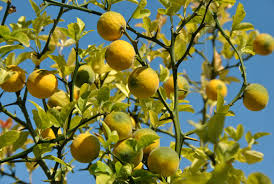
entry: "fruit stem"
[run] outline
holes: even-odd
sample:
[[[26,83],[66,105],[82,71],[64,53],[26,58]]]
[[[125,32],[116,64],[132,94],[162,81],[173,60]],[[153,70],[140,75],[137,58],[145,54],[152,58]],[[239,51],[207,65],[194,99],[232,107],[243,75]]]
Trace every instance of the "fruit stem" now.
[[[229,104],[229,106],[231,106],[238,100],[242,97],[242,93],[243,93],[248,84],[247,82],[246,71],[244,64],[244,62],[240,53],[239,52],[232,43],[230,39],[226,34],[220,24],[216,13],[212,13],[213,16],[216,23],[216,28],[220,31],[223,36],[233,49],[236,53],[240,61],[240,70],[242,74],[243,82],[242,86],[240,90],[236,96],[234,98]]]
[[[126,31],[123,27],[123,32],[130,41],[132,44],[134,48],[135,52],[137,55],[137,59],[142,66],[148,66],[148,64],[144,61],[142,59],[139,52],[137,43],[136,39],[135,42]]]
[[[232,43],[230,39],[226,34],[220,24],[216,13],[213,13],[213,16],[216,23],[216,28],[220,31],[223,36],[233,49],[236,53],[239,58],[240,62],[241,63],[240,68],[244,82],[243,86],[246,86],[247,84],[246,72],[244,64],[244,62],[240,53],[239,52]]]

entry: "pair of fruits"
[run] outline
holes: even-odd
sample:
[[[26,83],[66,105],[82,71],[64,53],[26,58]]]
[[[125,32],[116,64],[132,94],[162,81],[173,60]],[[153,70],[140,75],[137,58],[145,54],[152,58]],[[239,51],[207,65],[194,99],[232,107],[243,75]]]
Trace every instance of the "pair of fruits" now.
[[[105,55],[105,58],[109,66],[114,69],[118,71],[121,71],[130,68],[135,58],[135,51],[131,44],[123,40],[119,40],[123,34],[123,30],[125,30],[126,26],[126,22],[123,16],[119,13],[111,11],[109,11],[101,15],[97,23],[97,30],[100,36],[104,39],[108,41],[113,41],[107,48]]]
[[[261,85],[260,84],[252,83],[254,84],[249,84],[245,89],[243,93],[243,103],[246,108],[252,111],[259,111],[265,108],[268,102],[269,98],[267,90]],[[210,81],[209,81],[207,85],[206,86],[206,93],[208,98],[212,100],[217,100],[217,93],[219,89],[222,96],[226,96],[227,92],[227,89],[225,83],[218,79],[214,79]]]
[[[37,69],[32,72],[29,76],[26,85],[31,95],[37,98],[41,99],[50,97],[55,91],[57,89],[58,83],[57,79],[53,73],[52,75],[52,72],[45,70],[41,69]],[[4,91],[11,92],[17,92],[21,90],[24,87],[26,78],[25,73],[20,67],[13,65],[11,65],[7,67],[7,71],[12,71],[13,73],[1,86],[1,87]]]

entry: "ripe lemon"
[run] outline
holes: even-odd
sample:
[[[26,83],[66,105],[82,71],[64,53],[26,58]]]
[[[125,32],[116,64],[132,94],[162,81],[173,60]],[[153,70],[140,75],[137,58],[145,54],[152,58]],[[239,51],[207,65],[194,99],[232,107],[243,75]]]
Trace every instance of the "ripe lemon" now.
[[[53,139],[56,139],[56,137],[53,130],[50,128],[46,128],[48,129],[44,129],[41,133],[41,135],[43,139],[51,139],[49,140]],[[62,134],[62,132],[60,128],[58,130],[58,135]]]
[[[264,34],[259,34],[255,39],[253,43],[253,49],[256,54],[263,55],[267,55],[271,54],[274,49],[274,40],[271,35],[263,33]]]
[[[57,107],[62,107],[66,105],[70,102],[69,96],[62,90],[57,90],[53,95],[49,97],[48,101],[48,105],[50,108]]]
[[[113,41],[121,38],[122,34],[122,29],[124,28],[125,30],[126,26],[126,22],[123,16],[119,13],[111,11],[109,11],[101,15],[97,23],[97,30],[100,36],[105,40],[109,41]]]
[[[104,121],[109,127],[112,131],[115,130],[116,130],[119,136],[119,140],[123,140],[128,138],[132,136],[132,121],[129,115],[123,112],[112,112],[106,116],[104,120]]]
[[[180,100],[181,98],[181,100],[185,98],[186,97],[189,90],[189,86],[188,82],[184,77],[180,76],[179,75],[177,79],[178,89],[178,96]],[[170,94],[173,93],[174,93],[174,85],[173,76],[171,75],[163,85],[164,88],[167,94],[167,98],[168,96],[170,99]]]
[[[130,145],[131,138],[128,139],[124,140],[118,143],[117,144],[114,148],[113,150],[113,154],[120,160],[123,162],[128,163],[130,163],[134,165],[134,167],[138,166],[139,164],[142,160],[143,156],[143,150],[137,151]]]
[[[70,149],[73,158],[79,162],[84,163],[88,163],[92,161],[98,157],[99,156],[100,148],[100,144],[98,138],[94,136],[89,133],[83,133],[79,135],[72,141],[72,143]]]
[[[58,85],[58,82],[56,76],[49,71],[41,69],[36,69],[38,70],[34,70],[29,76],[26,84],[29,92],[30,92],[31,95],[37,98],[42,99],[50,97],[56,90]]]
[[[114,69],[119,71],[124,70],[130,68],[134,60],[135,56],[135,51],[131,44],[123,40],[117,40],[113,42],[107,47],[105,55],[105,58],[109,66]]]
[[[95,79],[95,75],[93,71],[91,66],[86,64],[85,65],[81,65],[79,68],[76,76],[75,85],[80,88],[84,83],[92,84],[93,83]]]
[[[141,136],[148,135],[154,135],[158,136],[156,132],[149,128],[141,128],[143,129],[138,129],[138,130],[134,132],[133,137],[138,141],[143,137]],[[160,139],[157,139],[153,141],[155,142],[151,144],[144,148],[143,151],[145,156],[148,156],[153,149],[154,151],[154,149],[159,147],[160,143]]]
[[[177,153],[172,149],[168,147],[161,147],[154,149],[150,154],[147,161],[147,162],[149,170],[155,173],[159,174],[164,177],[173,176],[176,172],[178,170],[179,164],[179,158]]]
[[[219,89],[221,94],[224,98],[227,94],[227,88],[225,84],[225,83],[218,79],[214,79],[210,81],[209,81],[206,86],[206,94],[208,98],[214,101],[218,100],[217,99],[217,92]]]
[[[1,86],[1,87],[4,91],[11,92],[15,92],[19,91],[24,87],[26,78],[25,73],[21,68],[15,65],[9,65],[7,68],[8,71],[12,71],[13,73]]]
[[[152,96],[157,90],[159,86],[159,79],[157,74],[153,69],[146,67],[138,67],[140,68],[136,68],[130,75],[128,79],[128,86],[130,91],[135,97],[142,98],[148,98]]]
[[[243,96],[243,103],[247,109],[251,110],[252,111],[259,111],[265,108],[268,102],[269,98],[267,90],[263,86],[259,84],[254,83],[249,85],[245,88],[245,90]]]

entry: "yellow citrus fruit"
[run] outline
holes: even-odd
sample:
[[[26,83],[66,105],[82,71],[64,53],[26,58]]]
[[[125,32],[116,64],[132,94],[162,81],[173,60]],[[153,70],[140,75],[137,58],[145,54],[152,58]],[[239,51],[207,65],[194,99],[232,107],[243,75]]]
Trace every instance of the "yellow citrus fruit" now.
[[[88,163],[92,161],[98,157],[99,156],[100,148],[100,144],[98,138],[94,136],[89,133],[83,133],[79,135],[72,141],[72,143],[70,149],[73,158],[79,162],[84,163]]]
[[[123,40],[117,40],[113,42],[107,47],[105,55],[105,58],[109,66],[114,69],[118,71],[124,70],[130,68],[134,60],[135,56],[135,51],[131,44]]]
[[[243,98],[243,103],[247,109],[251,110],[252,111],[259,111],[265,108],[268,102],[269,98],[267,90],[263,86],[259,84],[254,83],[247,86],[244,91]]]
[[[255,39],[253,43],[253,49],[256,54],[263,55],[267,55],[271,54],[274,49],[274,40],[272,36],[268,34],[262,33],[264,34],[259,34]]]
[[[86,64],[85,65],[81,65],[79,68],[76,76],[75,85],[80,88],[84,83],[92,84],[93,83],[95,79],[95,75],[92,69],[92,67]]]
[[[122,31],[123,27],[125,30],[126,26],[126,22],[124,18],[120,13],[111,11],[109,11],[101,15],[97,23],[97,30],[100,36],[104,39],[108,41],[113,41],[121,38],[122,34],[123,34]]]
[[[157,74],[152,68],[144,67],[138,67],[131,73],[128,79],[128,86],[130,91],[135,97],[142,98],[148,98],[152,96],[157,90],[159,86],[159,79]]]
[[[141,128],[143,129],[138,129],[138,130],[134,132],[133,137],[138,141],[143,137],[141,136],[149,135],[153,135],[158,136],[156,132],[149,128]],[[153,149],[154,151],[154,149],[159,147],[160,143],[160,139],[157,139],[153,141],[155,142],[151,144],[144,148],[143,151],[145,156],[148,156]]]
[[[56,137],[53,130],[51,128],[47,128],[47,129],[42,130],[41,135],[43,139],[55,139]],[[60,128],[58,130],[58,135],[62,134],[62,132]]]
[[[176,172],[178,170],[179,164],[179,158],[177,153],[172,149],[168,147],[160,147],[155,149],[150,153],[150,154],[148,158],[147,163],[149,170],[153,172],[159,174],[164,177],[173,176]]]
[[[180,100],[181,98],[181,100],[185,98],[186,97],[189,90],[189,86],[188,82],[184,77],[180,76],[179,75],[177,79],[178,89],[178,96]],[[172,74],[163,85],[164,88],[166,92],[168,97],[170,98],[170,94],[173,93],[174,93],[174,82]]]
[[[109,127],[112,131],[115,130],[116,130],[119,136],[119,140],[123,140],[128,138],[132,136],[132,121],[129,115],[123,112],[112,112],[106,116],[104,120],[104,121]]]
[[[26,84],[29,92],[31,95],[37,98],[42,99],[50,97],[56,90],[58,85],[58,82],[56,76],[49,71],[41,69],[36,69],[38,70],[34,70],[29,76]]]
[[[224,98],[227,94],[227,88],[224,82],[218,79],[214,79],[210,81],[209,81],[206,86],[206,94],[208,98],[214,101],[218,100],[217,99],[217,92],[219,89],[221,94]]]
[[[69,103],[70,101],[68,94],[66,93],[62,90],[57,90],[53,95],[49,97],[48,102],[48,106],[52,108],[55,107],[63,107]]]
[[[21,68],[15,65],[9,65],[7,68],[8,71],[12,71],[13,73],[1,86],[1,87],[4,91],[11,92],[15,92],[19,91],[24,87],[26,78],[25,73]]]
[[[143,152],[142,150],[138,151],[135,150],[134,147],[131,146],[130,141],[131,141],[135,140],[131,138],[124,140],[118,143],[117,144],[114,148],[113,150],[113,154],[120,160],[123,162],[128,163],[130,163],[134,165],[134,167],[138,166],[139,164],[142,160],[143,156]]]

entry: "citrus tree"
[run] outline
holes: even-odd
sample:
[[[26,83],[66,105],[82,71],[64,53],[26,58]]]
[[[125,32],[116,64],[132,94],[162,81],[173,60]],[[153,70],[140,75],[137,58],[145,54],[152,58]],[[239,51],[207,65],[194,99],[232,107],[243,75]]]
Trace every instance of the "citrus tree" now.
[[[14,179],[16,183],[30,183],[16,176],[15,171],[18,164],[25,163],[29,176],[38,166],[45,175],[40,181],[52,183],[70,183],[69,173],[85,172],[95,177],[92,182],[100,184],[122,183],[141,184],[163,183],[178,184],[271,184],[270,179],[259,171],[248,175],[233,166],[236,162],[254,164],[263,160],[263,154],[253,149],[259,138],[269,134],[264,132],[245,132],[242,124],[235,127],[225,125],[225,121],[228,116],[242,116],[233,112],[233,105],[238,102],[251,111],[260,111],[266,107],[269,99],[267,89],[259,83],[248,81],[245,67],[246,61],[257,54],[270,55],[274,49],[274,39],[268,34],[258,32],[251,23],[243,22],[246,13],[242,4],[233,0],[154,0],[157,12],[146,8],[147,0],[63,0],[28,1],[36,15],[34,19],[22,16],[14,23],[6,24],[9,15],[15,12],[16,8],[11,0],[2,0],[5,4],[0,32],[1,52],[0,85],[2,89],[0,96],[0,112],[10,118],[6,122],[1,120],[0,149],[0,174]],[[195,57],[202,58],[200,80],[196,82],[187,74],[193,72],[182,70],[182,63],[189,62]],[[100,45],[95,42],[83,47],[81,43],[90,31],[94,31],[107,42]],[[90,17],[88,24],[94,24],[97,30],[87,30],[84,21],[76,17],[74,22],[69,22],[62,18],[67,14],[75,17],[81,12]],[[193,118],[188,121],[193,127],[188,133],[184,129],[185,124],[180,115],[185,112],[199,112],[199,120]],[[191,93],[197,93],[204,103],[196,110],[186,98]],[[130,3],[134,8],[129,16],[112,9],[118,6],[125,6]],[[241,87],[228,94],[227,86],[234,82],[240,83]],[[58,17],[49,17],[48,12],[52,6],[58,9]],[[240,79],[228,73],[234,68],[242,75]],[[209,42],[211,44],[209,52],[200,48]],[[75,164],[81,164],[81,171],[73,169]],[[239,144],[243,136],[246,140],[247,145]],[[183,160],[189,160],[188,165],[180,164]],[[233,5],[236,11],[230,15]],[[231,95],[231,101],[224,100]],[[164,142],[167,146],[160,146]]]

